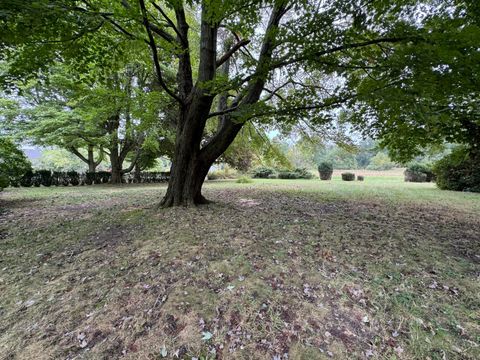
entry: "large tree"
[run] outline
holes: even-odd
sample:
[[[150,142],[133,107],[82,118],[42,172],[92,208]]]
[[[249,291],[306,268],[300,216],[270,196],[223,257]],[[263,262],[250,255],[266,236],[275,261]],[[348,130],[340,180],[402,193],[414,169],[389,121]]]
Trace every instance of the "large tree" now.
[[[104,47],[103,51],[92,51],[88,40],[103,32],[115,32],[118,37],[149,48],[159,87],[176,103],[176,139],[172,170],[167,192],[162,202],[164,206],[199,204],[207,202],[200,192],[210,165],[225,152],[247,121],[296,121],[303,118],[313,122],[329,122],[333,114],[324,112],[361,94],[355,91],[341,91],[345,72],[358,70],[367,71],[382,65],[390,47],[427,41],[432,34],[423,31],[422,5],[432,8],[437,2],[407,0],[403,1],[359,0],[354,2],[306,0],[237,1],[215,0],[192,1],[98,0],[64,1],[30,1],[7,5],[2,15],[14,25],[7,26],[4,39],[16,49],[11,53],[16,65],[12,67],[11,74],[21,73],[25,68],[25,58],[34,54],[38,60],[58,51],[66,58],[85,59],[92,54],[99,54],[98,62],[108,62],[108,44],[96,43],[95,49]],[[215,136],[205,136],[206,123],[209,118],[216,118],[219,123]],[[367,88],[370,94],[388,87],[389,83]],[[68,46],[59,45],[73,42],[78,49],[74,55]],[[20,26],[26,22],[30,24],[27,32]],[[31,15],[42,9],[42,18]],[[450,9],[443,9],[444,16],[450,16]]]

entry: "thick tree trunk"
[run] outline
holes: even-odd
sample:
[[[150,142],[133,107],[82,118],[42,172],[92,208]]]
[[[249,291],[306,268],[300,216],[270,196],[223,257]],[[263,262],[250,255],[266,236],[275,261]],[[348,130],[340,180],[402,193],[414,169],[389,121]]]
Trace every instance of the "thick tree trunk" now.
[[[111,174],[111,178],[110,182],[113,184],[121,184],[122,182],[122,162],[120,158],[118,153],[118,149],[112,148],[110,151]]]
[[[162,207],[181,206],[188,206],[204,204],[208,203],[208,200],[202,195],[201,190],[206,176],[208,172],[209,166],[204,165],[187,157],[177,158],[177,160],[172,167],[167,192],[161,203]]]
[[[88,154],[88,164],[89,172],[94,173],[96,170],[97,164],[95,161],[94,157],[94,153],[93,146],[88,146],[87,152]]]
[[[189,67],[186,61],[180,61],[178,77],[180,88],[180,115],[177,124],[175,151],[167,192],[161,203],[164,207],[177,206],[187,206],[207,203],[201,192],[202,185],[210,167],[214,162],[231,144],[242,127],[244,123],[235,122],[227,112],[220,116],[220,123],[217,133],[202,147],[200,146],[206,122],[209,116],[215,94],[210,93],[203,85],[215,79],[217,62],[216,57],[218,24],[209,23],[208,7],[205,1],[202,5],[202,11],[200,45],[200,59],[197,84],[189,91],[191,87]],[[277,27],[287,8],[287,2],[279,2],[272,11],[264,40],[260,52],[256,73],[248,85],[245,92],[240,92],[230,106],[232,110],[244,105],[248,106],[257,102],[263,90],[267,77],[265,71],[269,66],[275,46],[275,42],[269,31]],[[157,51],[153,37],[148,28],[145,6],[143,6],[144,21],[146,25],[155,62],[159,61]],[[220,99],[220,107],[226,109],[227,103],[226,99]],[[160,66],[156,66],[158,78],[162,80]],[[224,74],[228,76],[228,60],[225,65]],[[182,36],[182,44],[187,45],[187,36]],[[184,51],[184,56],[189,57],[188,52]],[[223,59],[217,63],[222,64]]]

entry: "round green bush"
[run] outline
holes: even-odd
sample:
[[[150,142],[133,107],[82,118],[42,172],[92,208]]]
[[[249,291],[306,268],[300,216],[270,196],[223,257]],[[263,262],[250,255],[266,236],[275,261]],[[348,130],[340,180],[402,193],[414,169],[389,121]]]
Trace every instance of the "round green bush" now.
[[[358,175],[357,177],[357,181],[364,181],[364,176],[362,175]]]
[[[323,162],[319,164],[318,167],[319,176],[321,180],[331,180],[331,179],[333,172],[333,164],[329,162]]]
[[[435,163],[433,170],[436,177],[436,182],[438,187],[443,190],[465,191],[480,192],[480,154],[473,153],[465,148],[461,147],[456,149],[450,154]]]
[[[341,176],[342,180],[345,181],[354,181],[355,179],[355,175],[354,173],[346,172],[347,173],[342,173]]]

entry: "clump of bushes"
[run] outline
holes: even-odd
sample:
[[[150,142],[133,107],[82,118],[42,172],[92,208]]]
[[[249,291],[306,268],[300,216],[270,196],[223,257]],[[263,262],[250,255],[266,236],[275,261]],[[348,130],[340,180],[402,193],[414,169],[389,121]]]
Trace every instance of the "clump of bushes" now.
[[[307,169],[303,168],[297,168],[292,171],[286,170],[280,171],[278,174],[278,178],[281,179],[309,179],[313,178],[313,176]]]
[[[407,182],[431,182],[435,177],[433,172],[430,166],[423,164],[415,163],[408,166],[404,173],[404,180]]]
[[[329,162],[321,162],[318,166],[319,176],[321,180],[331,180],[331,179],[333,172],[333,164]]]
[[[357,181],[364,181],[364,176],[360,175],[357,176]]]
[[[265,167],[262,167],[255,169],[253,173],[253,178],[265,178],[263,179],[272,178],[269,176],[275,175],[275,170],[271,168]]]
[[[438,187],[443,190],[465,191],[480,192],[480,154],[476,154],[469,151],[468,149],[462,147],[456,149],[450,154],[438,161],[434,164],[433,171],[436,177],[436,182]]]
[[[75,171],[63,172],[52,172],[49,170],[38,170],[36,171],[27,171],[19,181],[13,185],[27,187],[35,186],[38,187],[42,185],[45,186],[74,186],[83,185],[102,184],[109,183],[111,178],[111,173],[106,171],[96,172],[89,172],[82,174]],[[167,181],[170,176],[170,172],[141,172],[139,182],[144,183],[149,183]],[[128,173],[126,181],[130,183],[134,182],[134,175]]]
[[[247,183],[251,183],[254,181],[251,178],[244,176],[241,177],[236,180],[236,183],[243,183],[243,184]]]
[[[34,174],[32,170],[29,170],[25,172],[25,173],[22,177],[19,182],[22,187],[31,187],[33,184],[33,180]]]
[[[346,172],[341,174],[341,177],[343,181],[354,181],[355,179],[355,175],[354,173]]]
[[[69,183],[73,186],[78,186],[80,183],[80,174],[75,171],[69,171],[68,173],[67,171],[68,180],[69,178]]]
[[[53,181],[52,178],[52,172],[49,170],[37,170],[35,173],[34,182],[34,186],[38,186],[42,185],[46,187],[50,187],[51,186]]]
[[[8,177],[2,174],[0,174],[0,191],[2,191],[4,187],[5,188],[9,186],[10,181]]]
[[[170,176],[170,172],[140,172],[140,173],[137,178],[134,173],[130,173],[126,175],[126,182],[129,183],[158,183],[163,182],[168,180]]]

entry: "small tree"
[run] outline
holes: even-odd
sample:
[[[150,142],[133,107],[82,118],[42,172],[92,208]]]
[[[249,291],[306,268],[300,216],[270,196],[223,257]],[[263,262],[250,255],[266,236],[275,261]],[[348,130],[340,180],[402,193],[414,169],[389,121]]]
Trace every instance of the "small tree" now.
[[[319,176],[321,180],[331,180],[331,179],[333,172],[333,164],[329,162],[321,162],[318,166]]]

